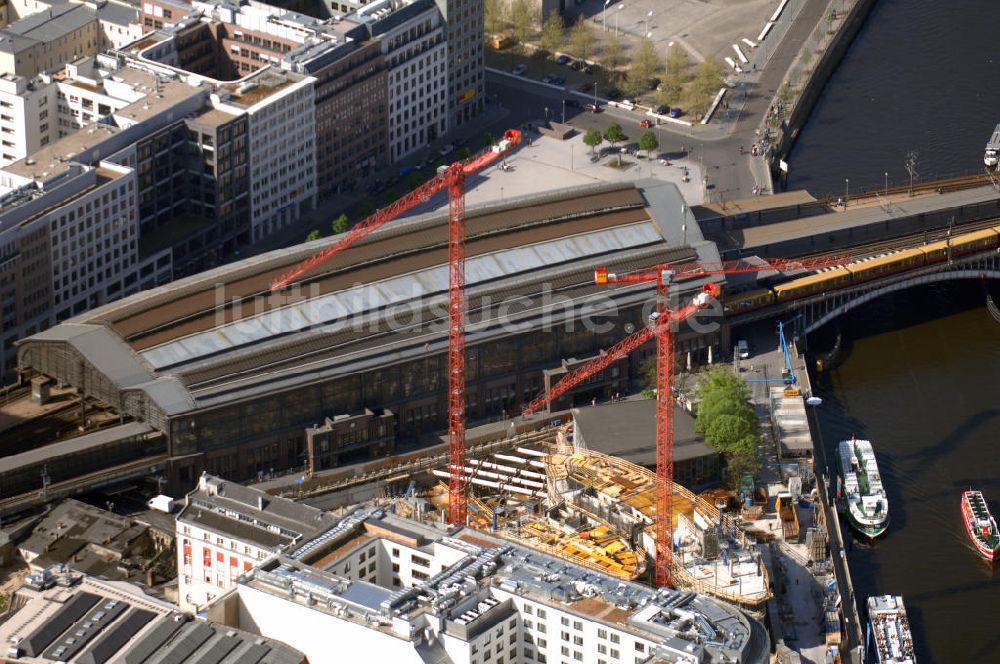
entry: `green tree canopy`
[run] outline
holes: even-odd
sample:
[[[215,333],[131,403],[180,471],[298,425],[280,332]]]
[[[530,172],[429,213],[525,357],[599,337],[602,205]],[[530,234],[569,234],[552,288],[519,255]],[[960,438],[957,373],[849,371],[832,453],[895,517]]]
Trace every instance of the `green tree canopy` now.
[[[564,42],[565,23],[559,13],[553,12],[548,20],[542,26],[541,44],[545,50],[553,54],[562,49]]]
[[[306,242],[317,240],[321,238],[321,234],[318,229],[314,229],[309,232],[306,237]]]
[[[349,219],[346,213],[341,213],[338,217],[334,218],[331,223],[331,229],[333,233],[338,234],[346,232],[349,227]]]
[[[510,8],[510,19],[513,26],[514,35],[519,43],[524,44],[531,35],[538,20],[539,16],[539,7],[528,0],[514,0]]]
[[[583,142],[591,148],[591,152],[594,153],[597,146],[599,146],[604,140],[602,135],[599,129],[592,127],[587,129],[587,130],[583,137]]]
[[[728,455],[726,462],[726,472],[728,481],[732,489],[737,489],[740,480],[744,475],[754,475],[759,468],[755,455],[751,453],[738,452]]]
[[[658,57],[656,53],[655,46],[651,39],[643,37],[633,55],[626,86],[626,90],[633,96],[638,96],[648,91],[658,68]]]
[[[673,104],[680,98],[683,88],[690,81],[690,63],[686,50],[678,44],[674,44],[667,52],[666,65],[658,96],[659,102],[663,104]]]
[[[612,34],[605,43],[602,61],[609,73],[613,82],[617,68],[620,63],[621,63],[624,51],[622,44],[619,38]]]
[[[482,147],[487,148],[492,146],[497,142],[493,134],[487,131],[483,136],[481,141]]]
[[[721,86],[723,77],[723,70],[721,65],[717,60],[707,59],[699,65],[696,76],[691,82],[689,89],[690,106],[700,113],[705,112]]]
[[[484,5],[485,18],[484,22],[491,34],[496,33],[506,27],[508,3],[503,0],[485,0]]]
[[[749,422],[744,418],[737,415],[725,414],[719,414],[708,425],[705,432],[706,441],[714,448],[722,453],[747,452],[752,452],[756,445],[756,424]]]
[[[362,202],[358,205],[357,212],[359,217],[364,218],[369,216],[375,212],[375,208],[372,202],[367,200]]]
[[[464,160],[469,158],[473,156],[472,150],[468,146],[464,146],[459,149],[457,153],[459,158]]]
[[[571,29],[570,40],[573,51],[576,56],[581,59],[587,59],[593,52],[595,40],[591,25],[585,18],[580,17]]]
[[[395,201],[400,197],[397,191],[394,187],[389,187],[383,194],[383,204],[388,205]]]
[[[419,171],[411,171],[406,178],[407,187],[412,190],[418,187],[426,181],[426,177]]]
[[[617,143],[624,141],[626,137],[620,125],[614,123],[607,126],[604,132],[604,139],[611,144],[612,148],[614,149]],[[619,153],[618,157],[619,167],[621,164],[621,154]]]
[[[651,152],[658,149],[659,145],[658,141],[655,135],[652,131],[646,131],[640,136],[639,143],[639,147],[647,153],[647,158],[649,157]]]

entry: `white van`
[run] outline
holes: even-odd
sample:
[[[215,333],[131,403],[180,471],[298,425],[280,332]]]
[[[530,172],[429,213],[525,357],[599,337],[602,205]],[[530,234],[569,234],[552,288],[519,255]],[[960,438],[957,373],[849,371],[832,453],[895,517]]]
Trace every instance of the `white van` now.
[[[750,358],[749,348],[748,344],[746,340],[739,340],[737,343],[738,355],[739,359],[744,360]]]

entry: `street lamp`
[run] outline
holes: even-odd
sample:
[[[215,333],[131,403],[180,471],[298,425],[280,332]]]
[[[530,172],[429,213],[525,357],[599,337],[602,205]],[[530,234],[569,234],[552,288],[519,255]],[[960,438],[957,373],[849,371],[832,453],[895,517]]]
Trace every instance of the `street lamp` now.
[[[606,23],[606,14],[607,8],[614,0],[605,0],[604,5],[602,16],[602,23],[603,31],[607,32]]]
[[[562,123],[565,124],[566,120],[565,116],[566,110],[566,101],[564,98],[562,101]]]
[[[887,196],[888,184],[888,174],[889,173],[885,172],[885,196]]]
[[[615,17],[615,35],[617,38],[619,33],[618,30],[618,20],[620,13],[620,11],[624,9],[624,4],[619,4],[617,8],[618,12],[616,12]]]
[[[549,121],[549,109],[547,106],[544,108],[546,123],[550,122]]]
[[[845,209],[848,205],[849,199],[849,179],[845,178],[845,200],[844,205]]]
[[[651,33],[649,30],[649,20],[653,17],[653,12],[651,9],[647,14],[646,18],[644,20],[646,29],[645,31],[647,39],[651,37]]]
[[[500,195],[501,201],[502,203],[504,199],[504,187],[502,186],[500,187],[500,191],[501,197]]]

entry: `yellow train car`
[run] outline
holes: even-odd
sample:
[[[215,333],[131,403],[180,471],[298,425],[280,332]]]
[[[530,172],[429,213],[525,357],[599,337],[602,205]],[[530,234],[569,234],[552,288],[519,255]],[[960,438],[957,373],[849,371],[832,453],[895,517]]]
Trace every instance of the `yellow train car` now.
[[[887,255],[860,261],[851,264],[846,267],[854,277],[854,281],[864,281],[877,278],[901,271],[915,268],[924,265],[926,260],[924,252],[918,248],[895,252]]]
[[[926,245],[922,247],[928,263],[939,262],[947,259],[950,244],[951,255],[954,256],[988,250],[997,246],[1000,239],[1000,226],[961,234],[954,237],[949,241],[943,240]]]
[[[774,293],[769,289],[759,289],[730,295],[722,300],[724,313],[727,316],[737,315],[772,304],[774,300]]]
[[[774,287],[774,291],[777,302],[783,302],[842,287],[850,284],[852,280],[852,273],[845,268],[841,267],[792,280]]]

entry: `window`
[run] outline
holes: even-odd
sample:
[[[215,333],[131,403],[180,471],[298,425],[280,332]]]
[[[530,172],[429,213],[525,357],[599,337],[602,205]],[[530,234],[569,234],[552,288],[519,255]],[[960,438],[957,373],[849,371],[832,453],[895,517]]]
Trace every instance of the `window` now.
[[[561,639],[564,641],[568,641],[570,640],[570,636],[568,632],[562,630],[561,635]]]
[[[635,650],[638,652],[643,652],[645,651],[645,647],[643,643],[637,641],[635,644]]]
[[[515,629],[517,625],[517,621],[516,618],[510,620],[508,624],[509,628],[514,629]]]
[[[599,654],[606,655],[607,653],[607,646],[604,644],[599,643],[597,646],[597,650]]]
[[[543,608],[538,608],[537,613],[536,612],[537,617],[541,619],[545,619],[546,617],[546,612]]]
[[[603,629],[598,629],[598,638],[602,639],[606,639],[607,637],[607,630]]]
[[[561,646],[561,653],[562,655],[567,657],[570,655],[570,651],[568,646]]]
[[[611,642],[616,644],[620,643],[620,638],[619,634],[615,633],[612,633],[610,638]]]
[[[578,631],[582,631],[583,628],[582,621],[574,621],[573,624],[573,629]]]
[[[574,644],[578,646],[582,646],[583,644],[583,638],[580,636],[574,636],[573,639]]]
[[[413,564],[418,565],[429,568],[430,566],[430,560],[421,556],[417,556],[416,554],[411,554],[411,560]]]
[[[578,651],[573,651],[573,656],[574,660],[578,661],[582,661],[583,660],[583,656],[582,652]]]
[[[560,621],[563,626],[569,626],[569,621],[568,617],[564,616],[562,616]]]
[[[399,557],[400,553],[398,548],[393,548],[392,550],[392,554],[390,554],[394,557]]]
[[[529,604],[525,604],[524,606],[524,610],[525,614],[529,615],[533,615],[533,606]]]
[[[610,652],[612,658],[617,659],[618,659],[620,654],[618,650],[612,648]]]

